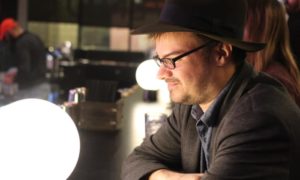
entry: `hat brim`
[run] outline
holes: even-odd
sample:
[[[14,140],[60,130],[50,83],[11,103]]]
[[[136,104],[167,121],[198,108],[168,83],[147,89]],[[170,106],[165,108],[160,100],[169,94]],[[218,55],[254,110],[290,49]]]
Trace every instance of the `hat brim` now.
[[[157,22],[143,26],[140,27],[130,32],[134,35],[143,34],[161,33],[166,32],[191,32],[198,33],[209,38],[222,42],[228,43],[233,45],[234,46],[243,50],[251,52],[258,51],[264,48],[266,44],[262,43],[256,43],[243,41],[232,38],[224,37],[209,33],[202,31],[186,28],[179,26],[174,25],[165,23],[163,22]]]

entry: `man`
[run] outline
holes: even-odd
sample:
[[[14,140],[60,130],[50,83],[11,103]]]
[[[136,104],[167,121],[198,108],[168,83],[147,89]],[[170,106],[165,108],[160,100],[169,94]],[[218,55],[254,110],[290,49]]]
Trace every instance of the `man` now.
[[[261,50],[263,45],[242,41],[243,30],[245,15],[245,0],[167,0],[163,8],[158,22],[137,29],[132,33],[139,34],[150,34],[155,41],[157,54],[154,58],[160,67],[158,77],[167,83],[171,98],[175,105],[172,113],[156,134],[145,139],[143,143],[132,152],[124,163],[122,174],[124,180],[148,179],[152,180],[171,179],[262,179],[300,179],[300,111],[283,86],[275,80],[264,74],[254,72],[252,67],[245,62],[245,52]]]
[[[41,82],[45,79],[46,67],[46,50],[44,45],[38,36],[27,31],[22,28],[18,22],[11,18],[7,18],[2,21],[0,28],[0,40],[4,40],[8,42],[11,47],[12,53],[14,57],[15,63],[16,68],[17,66],[18,72],[16,78],[17,84],[18,82],[20,89],[25,88],[37,84]]]

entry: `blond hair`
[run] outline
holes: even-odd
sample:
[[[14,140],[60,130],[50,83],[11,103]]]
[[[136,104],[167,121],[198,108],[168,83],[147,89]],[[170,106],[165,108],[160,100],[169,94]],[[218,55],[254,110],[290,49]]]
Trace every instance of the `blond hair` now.
[[[262,71],[267,68],[270,64],[275,61],[279,63],[285,67],[289,73],[296,81],[297,90],[300,91],[299,72],[296,61],[292,53],[290,45],[289,33],[288,28],[286,16],[286,11],[284,5],[276,0],[248,0],[248,6],[247,19],[245,29],[246,30],[244,36],[245,40],[257,42],[265,42],[266,46],[263,50],[256,52],[247,54],[247,61],[258,71]]]

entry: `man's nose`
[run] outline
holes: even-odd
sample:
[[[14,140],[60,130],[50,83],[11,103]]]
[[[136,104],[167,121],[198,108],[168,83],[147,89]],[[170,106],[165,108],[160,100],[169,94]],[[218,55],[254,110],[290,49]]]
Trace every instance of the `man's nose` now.
[[[157,75],[157,78],[161,80],[164,80],[172,76],[172,71],[164,66],[165,65],[161,65],[159,68]]]

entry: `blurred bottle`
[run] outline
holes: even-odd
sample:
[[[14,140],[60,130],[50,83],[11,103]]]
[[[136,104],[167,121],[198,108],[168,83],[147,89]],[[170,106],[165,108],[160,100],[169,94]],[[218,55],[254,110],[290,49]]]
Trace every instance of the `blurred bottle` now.
[[[77,87],[79,88],[70,89],[69,92],[68,97],[68,101],[69,103],[73,103],[77,104],[81,102],[85,102],[86,100],[86,92],[87,92],[85,87]]]
[[[167,115],[163,113],[157,112],[152,112],[150,113],[145,113],[145,136],[148,137],[157,132],[157,131],[161,126],[167,117]]]

